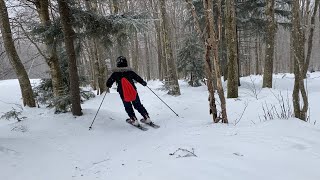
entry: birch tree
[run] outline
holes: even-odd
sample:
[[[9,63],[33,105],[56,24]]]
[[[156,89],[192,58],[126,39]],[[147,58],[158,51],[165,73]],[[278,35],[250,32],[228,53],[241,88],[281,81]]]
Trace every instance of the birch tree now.
[[[0,0],[0,20],[1,32],[5,49],[7,55],[9,59],[11,66],[13,67],[18,79],[23,100],[23,105],[25,106],[34,107],[36,106],[34,98],[32,89],[28,75],[22,63],[15,47],[12,35],[9,19],[7,8],[4,0]]]

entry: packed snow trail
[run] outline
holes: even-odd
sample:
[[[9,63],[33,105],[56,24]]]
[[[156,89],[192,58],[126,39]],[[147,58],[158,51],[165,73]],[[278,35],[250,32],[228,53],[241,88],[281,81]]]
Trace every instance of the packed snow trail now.
[[[190,180],[198,179],[205,180],[213,179],[226,180],[271,180],[283,179],[298,180],[304,179],[311,180],[318,180],[320,176],[319,168],[320,164],[320,130],[319,123],[320,112],[315,110],[319,107],[320,87],[320,73],[314,73],[308,80],[311,117],[310,123],[305,123],[297,119],[264,121],[260,119],[263,114],[261,103],[270,103],[277,104],[277,98],[273,95],[280,92],[287,97],[287,91],[291,102],[291,96],[293,80],[291,76],[275,75],[275,89],[264,89],[255,97],[251,88],[252,83],[249,77],[242,78],[242,85],[239,99],[227,99],[229,125],[211,123],[211,118],[208,112],[207,92],[205,86],[196,88],[188,87],[185,82],[180,81],[182,94],[178,97],[168,96],[164,91],[158,90],[160,83],[156,81],[147,83],[161,98],[182,117],[176,117],[149,89],[138,85],[138,92],[142,102],[150,114],[153,121],[162,127],[158,129],[150,129],[145,132],[136,129],[125,122],[127,117],[120,98],[114,88],[107,94],[91,131],[88,128],[104,96],[99,96],[82,104],[84,115],[80,117],[73,117],[70,113],[54,115],[53,110],[42,108],[25,108],[22,115],[28,118],[18,124],[13,120],[0,120],[0,179],[13,180],[87,180],[98,179],[125,180],[129,179],[146,180],[175,180],[179,179]],[[0,81],[0,112],[6,112],[15,107],[14,103],[21,104],[19,87],[16,80]],[[256,86],[260,88],[262,80],[261,76],[253,76]],[[192,156],[188,157],[185,151],[176,151],[180,148],[195,152],[196,157]],[[246,103],[248,107],[239,120]],[[142,117],[137,113],[138,119]]]

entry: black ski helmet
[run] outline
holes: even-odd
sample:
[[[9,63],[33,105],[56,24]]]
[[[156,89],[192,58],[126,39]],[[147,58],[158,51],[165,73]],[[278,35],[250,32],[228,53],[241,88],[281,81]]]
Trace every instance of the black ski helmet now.
[[[118,67],[127,67],[128,66],[126,58],[123,56],[119,56],[116,61],[117,68]]]

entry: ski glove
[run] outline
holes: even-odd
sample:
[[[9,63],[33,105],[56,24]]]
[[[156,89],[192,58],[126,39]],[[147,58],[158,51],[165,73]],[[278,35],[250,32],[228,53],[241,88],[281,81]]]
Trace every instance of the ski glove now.
[[[143,81],[141,84],[144,86],[147,86],[147,82]]]

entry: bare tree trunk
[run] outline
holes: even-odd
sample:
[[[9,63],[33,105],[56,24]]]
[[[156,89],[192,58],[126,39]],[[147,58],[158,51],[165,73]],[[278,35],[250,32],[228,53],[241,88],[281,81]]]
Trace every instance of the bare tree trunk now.
[[[205,46],[205,50],[204,54],[203,59],[205,62],[205,73],[207,80],[207,86],[209,94],[208,100],[209,102],[209,111],[211,115],[212,113],[213,122],[217,122],[218,113],[217,112],[215,101],[215,91],[213,83],[214,83],[213,76],[211,59],[210,58],[210,47],[208,43],[205,43],[210,37],[207,34],[205,39],[203,36],[203,34],[200,29],[201,29],[198,16],[196,12],[195,8],[192,2],[192,0],[186,0],[190,9],[191,9],[192,14],[194,23],[194,26],[197,32],[198,36],[202,39],[204,43],[203,44]]]
[[[293,43],[293,53],[295,66],[294,68],[295,80],[293,94],[293,104],[295,117],[300,119],[306,121],[306,116],[308,108],[308,99],[303,79],[304,79],[304,73],[303,75],[304,67],[304,35],[301,24],[300,13],[299,11],[300,5],[298,1],[294,1],[293,3],[292,14],[292,23],[293,27],[292,29]],[[303,106],[301,110],[300,107],[300,100],[299,91],[301,94],[303,102]]]
[[[100,95],[101,94],[106,91],[109,92],[109,89],[107,89],[106,84],[106,80],[108,71],[106,67],[106,64],[103,58],[102,57],[102,48],[100,43],[98,47],[99,67],[99,75],[98,82],[100,91]]]
[[[157,49],[158,47],[157,51],[158,63],[158,67],[159,79],[162,80],[163,80],[163,68],[162,70],[163,63],[161,62],[165,61],[163,59],[162,52],[161,37],[161,28],[159,26],[161,25],[156,25],[157,37]]]
[[[236,29],[235,10],[235,6],[234,1],[226,1],[226,22],[227,40],[228,60],[228,80],[227,87],[228,85],[227,92],[227,97],[230,98],[237,98],[238,96],[238,73],[237,52],[237,38],[236,33],[237,33]]]
[[[258,35],[255,40],[255,56],[256,60],[255,65],[255,74],[258,75],[259,75],[259,48]]]
[[[71,21],[70,16],[71,18],[70,10],[66,1],[67,0],[58,0],[59,11],[62,23],[62,27],[64,34],[64,38],[66,50],[69,62],[68,66],[69,68],[70,90],[71,99],[72,107],[72,114],[75,115],[80,116],[82,115],[82,111],[80,103],[79,77],[77,71],[77,67],[76,56],[74,46],[74,42],[73,36],[74,38],[74,32],[71,26]]]
[[[165,85],[168,85],[169,81],[168,74],[168,68],[167,68],[168,66],[166,58],[166,54],[165,49],[166,49],[165,45],[165,41],[163,22],[161,25],[161,44],[162,46],[161,51],[162,49],[161,53],[162,59],[161,57],[162,63],[161,61],[162,65],[162,74],[165,81]]]
[[[266,12],[267,20],[267,33],[268,37],[266,41],[266,54],[264,70],[263,81],[263,87],[266,88],[272,88],[272,84],[273,66],[274,53],[275,37],[275,25],[274,10],[275,0],[267,0]]]
[[[165,52],[168,66],[169,86],[169,90],[168,94],[172,95],[176,95],[176,96],[181,94],[180,92],[180,88],[178,82],[178,77],[176,69],[176,66],[173,54],[172,47],[172,43],[169,37],[170,33],[169,21],[168,20],[167,16],[165,0],[160,0],[160,8],[163,25],[164,32],[164,36]]]
[[[313,40],[315,25],[315,18],[317,11],[319,7],[319,4],[320,0],[315,0],[314,10],[311,18],[311,22],[310,26],[308,42],[307,55],[303,72],[302,73],[304,74],[304,78],[306,78],[306,73],[307,75],[308,68],[310,64],[311,54],[313,46]],[[308,18],[307,16],[306,18]]]
[[[149,52],[148,41],[148,36],[145,32],[144,34],[145,48],[145,56],[146,62],[145,60],[146,64],[147,72],[146,70],[147,74],[147,80],[150,80],[151,78],[151,74],[150,67],[151,69],[150,65],[151,67],[150,60]]]
[[[156,32],[157,49],[158,67],[158,71],[159,77],[157,77],[161,80],[163,80],[163,72],[162,68],[163,64],[162,62],[164,61],[163,58],[162,53],[162,49],[161,38],[162,40],[161,33],[161,26],[159,21],[154,21]],[[149,0],[150,3],[152,7],[153,18],[156,19],[160,18],[159,17],[158,13],[158,7],[156,3],[152,0]]]
[[[7,8],[5,3],[4,0],[0,0],[0,20],[1,32],[4,44],[5,49],[10,62],[10,63],[14,69],[19,81],[24,106],[34,107],[36,106],[35,101],[33,97],[33,93],[28,75],[18,55],[12,38],[12,34],[10,25],[9,20]]]
[[[214,20],[212,6],[213,8],[213,1],[211,0],[204,0],[204,7],[206,16],[207,28],[207,32],[210,37],[206,43],[208,43],[213,53],[213,59],[215,75],[217,83],[217,89],[220,101],[221,101],[221,106],[222,122],[224,123],[228,123],[227,113],[226,108],[226,102],[222,85],[219,58],[218,46],[219,38],[219,33],[217,37],[217,35],[214,29]],[[222,1],[218,0],[216,6],[217,4],[217,7],[221,6],[221,2]],[[218,24],[218,29],[220,29],[221,25],[222,24]]]
[[[136,31],[134,34],[134,50],[133,61],[133,65],[132,65],[134,70],[137,72],[138,72],[138,66],[139,50],[139,46],[138,35]]]
[[[96,74],[95,75],[96,71],[95,69],[96,69],[94,62],[95,57],[93,48],[92,41],[89,39],[88,38],[85,42],[85,46],[88,54],[88,58],[87,58],[89,63],[90,75],[90,79],[91,87],[94,89],[92,90],[97,90],[98,88]]]
[[[55,97],[61,96],[63,93],[63,79],[62,72],[61,70],[56,48],[57,44],[56,41],[53,36],[49,36],[45,38],[46,50],[46,56],[45,58],[50,70],[50,74],[52,79],[53,92]],[[47,0],[38,0],[34,1],[35,5],[40,18],[41,24],[47,27],[51,26],[51,22],[49,14],[49,1]],[[57,110],[62,109],[64,109],[64,107],[57,107],[56,106]]]

